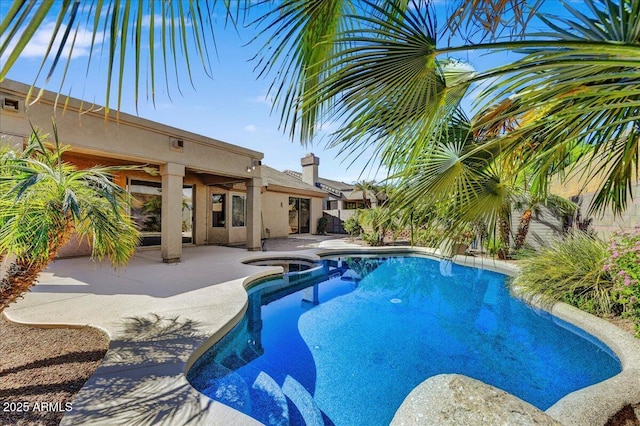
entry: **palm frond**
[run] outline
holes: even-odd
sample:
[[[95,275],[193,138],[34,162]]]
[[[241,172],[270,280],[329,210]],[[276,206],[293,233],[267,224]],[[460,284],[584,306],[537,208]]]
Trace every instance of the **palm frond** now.
[[[48,48],[42,58],[34,84],[38,83],[41,74],[47,69],[44,84],[40,83],[43,89],[55,73],[60,73],[63,83],[75,51],[78,36],[86,31],[91,35],[91,43],[86,62],[87,77],[99,60],[107,64],[104,84],[106,103],[105,113],[108,114],[112,103],[112,91],[116,96],[115,106],[120,109],[124,94],[125,79],[133,76],[133,96],[137,107],[141,85],[145,84],[145,74],[141,71],[145,65],[149,68],[150,77],[147,89],[154,101],[158,75],[155,68],[159,65],[155,53],[156,44],[163,44],[162,64],[167,88],[174,86],[180,91],[181,72],[185,72],[189,82],[193,85],[192,63],[194,55],[198,57],[204,71],[209,77],[213,74],[209,56],[215,41],[212,21],[218,4],[217,0],[161,2],[158,12],[158,1],[89,0],[85,2],[67,0],[60,2],[45,1],[40,2],[13,0],[0,24],[2,36],[0,55],[7,58],[0,69],[0,82],[4,79],[25,48],[45,23],[53,22]],[[231,3],[225,1],[220,7],[233,15]],[[238,12],[249,6],[250,1],[238,1]],[[129,74],[124,71],[130,66],[137,72]],[[33,101],[32,86],[28,98]],[[172,63],[173,73],[168,72]],[[145,51],[149,51],[148,56],[142,55]],[[174,79],[175,85],[168,83]]]
[[[574,164],[570,154],[576,147],[588,147],[592,154],[589,158],[582,155],[579,160],[591,162],[604,162],[600,165],[591,164],[583,178],[586,182],[598,176],[606,181],[600,188],[591,207],[593,213],[611,207],[615,213],[620,213],[626,208],[633,182],[637,178],[638,136],[637,128],[640,115],[640,0],[626,0],[618,3],[587,0],[590,17],[564,4],[573,17],[567,18],[547,16],[542,17],[550,30],[539,34],[540,40],[531,40],[514,44],[525,57],[513,63],[494,69],[477,78],[502,78],[482,94],[480,102],[490,105],[501,99],[509,98],[509,107],[489,114],[478,120],[486,128],[496,127],[506,120],[518,119],[518,124],[506,134],[487,142],[487,145],[498,146],[506,150],[520,150],[524,153],[523,160],[538,165],[534,181],[544,188],[551,173],[563,173]],[[532,149],[523,151],[523,144],[531,144]]]
[[[275,77],[269,92],[274,94],[275,105],[281,110],[281,127],[288,129],[292,140],[298,135],[303,143],[311,141],[315,134],[325,106],[323,102],[315,102],[311,107],[309,98],[323,79],[327,77],[331,58],[342,45],[337,39],[337,35],[354,27],[351,15],[355,12],[357,1],[351,0],[289,0],[280,4],[252,24],[265,27],[252,42],[256,42],[267,34],[271,34],[255,57],[256,63],[255,69],[260,77],[275,72]]]

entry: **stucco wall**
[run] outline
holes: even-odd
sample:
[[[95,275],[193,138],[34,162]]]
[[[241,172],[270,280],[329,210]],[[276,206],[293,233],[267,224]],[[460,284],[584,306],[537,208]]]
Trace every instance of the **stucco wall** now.
[[[276,192],[267,191],[261,195],[263,196],[262,210],[264,229],[269,229],[268,238],[279,238],[289,236],[289,217],[288,213],[289,201],[289,197],[306,198],[311,198],[310,227],[310,234],[317,234],[317,228],[318,220],[322,215],[322,198]]]
[[[317,234],[317,227],[319,218],[322,217],[323,213],[322,206],[323,208],[323,198],[311,198],[311,223],[310,230],[312,234]]]
[[[632,177],[631,193],[636,197],[632,200],[628,200],[627,208],[621,215],[617,216],[609,209],[602,213],[589,215],[588,211],[596,192],[601,186],[603,181],[606,177],[604,171],[599,173],[595,173],[593,179],[587,182],[582,176],[583,168],[578,168],[578,171],[569,176],[563,180],[555,179],[550,190],[554,193],[570,199],[577,198],[577,202],[581,208],[581,220],[591,220],[590,228],[596,231],[601,237],[606,238],[612,233],[624,229],[630,230],[640,225],[640,177],[636,174]],[[593,167],[598,167],[601,165],[596,161],[592,161]],[[607,161],[606,157],[609,153],[604,152],[602,161]],[[591,156],[587,158],[591,161]]]
[[[262,215],[264,236],[268,238],[276,238],[287,237],[289,234],[288,211],[289,201],[289,195],[287,194],[266,191],[262,195]],[[266,232],[267,228],[270,232]]]
[[[625,230],[630,230],[636,227],[640,227],[640,184],[633,186],[634,201],[629,200],[626,210],[621,215],[615,216],[610,208],[602,214],[588,215],[589,206],[596,194],[592,193],[579,196],[577,202],[581,207],[581,213],[582,219],[591,220],[591,228],[598,233],[601,237],[606,238],[616,231]]]

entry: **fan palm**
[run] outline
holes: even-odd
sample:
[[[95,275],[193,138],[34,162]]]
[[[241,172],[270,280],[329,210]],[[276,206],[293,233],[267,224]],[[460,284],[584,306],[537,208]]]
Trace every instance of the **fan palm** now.
[[[444,129],[433,134],[429,141],[429,149],[422,154],[411,167],[401,171],[392,178],[399,180],[392,204],[393,209],[406,212],[405,216],[411,213],[418,222],[434,221],[449,231],[443,238],[461,233],[471,225],[477,223],[485,224],[489,233],[497,234],[504,243],[508,245],[511,233],[510,226],[511,204],[519,191],[516,175],[509,173],[503,162],[495,161],[491,153],[478,148],[482,145],[475,138],[469,121],[461,111],[457,111]],[[428,215],[423,218],[419,216],[423,211]]]
[[[585,0],[591,17],[575,10],[567,3],[563,3],[572,19],[540,15],[549,30],[540,34],[525,34],[522,41],[461,45],[456,47],[440,46],[437,26],[428,2],[401,0],[287,0],[282,2],[260,1],[256,11],[265,11],[255,23],[263,26],[261,35],[268,38],[257,57],[256,69],[263,75],[274,74],[272,89],[281,112],[281,123],[291,136],[307,142],[315,136],[318,125],[328,120],[342,125],[330,138],[330,145],[340,147],[341,153],[356,156],[369,147],[392,172],[411,170],[429,148],[433,132],[443,128],[472,81],[497,79],[480,100],[486,107],[505,100],[506,106],[493,116],[479,120],[477,125],[491,125],[509,118],[528,122],[509,134],[487,141],[480,149],[495,153],[521,150],[529,163],[540,164],[532,185],[544,187],[550,171],[556,173],[564,170],[563,155],[579,143],[594,148],[583,158],[591,168],[583,178],[590,179],[599,173],[606,175],[593,206],[599,210],[611,205],[617,213],[625,209],[638,164],[639,117],[640,0]],[[145,59],[150,70],[149,89],[153,97],[157,79],[153,44],[160,42],[165,80],[185,69],[190,76],[192,57],[198,56],[208,73],[208,53],[214,40],[212,15],[217,3],[222,3],[225,17],[234,24],[250,8],[252,1],[124,2],[116,1],[58,2],[25,2],[14,0],[0,24],[0,55],[8,58],[0,72],[1,81],[46,17],[55,16],[56,25],[42,68],[50,63],[48,77],[62,60],[65,46],[73,48],[80,27],[92,32],[92,53],[101,43],[107,53],[107,100],[115,81],[120,103],[125,66],[132,60],[136,70],[134,97],[138,100],[139,84]],[[526,25],[542,2],[519,0],[494,2],[461,0],[453,3],[448,28],[472,32],[477,29],[491,37],[500,34],[502,20],[517,22],[518,31]],[[516,50],[526,55],[521,60],[477,75],[468,66],[447,56],[475,49]],[[142,58],[143,44],[149,44],[149,57]]]
[[[67,149],[60,146],[54,125],[55,147],[48,147],[34,130],[24,151],[18,154],[5,150],[0,166],[0,255],[12,254],[15,259],[0,283],[0,311],[26,292],[35,282],[39,273],[53,260],[72,235],[89,239],[94,257],[100,260],[107,256],[116,267],[123,266],[132,256],[139,241],[139,234],[132,219],[126,213],[128,197],[125,191],[111,181],[110,176],[117,168],[96,167],[80,170],[62,161],[61,155]]]
[[[343,125],[330,137],[330,146],[341,147],[341,153],[356,156],[371,147],[384,164],[398,175],[421,171],[417,166],[433,148],[433,135],[445,128],[471,82],[486,79],[498,79],[482,96],[482,102],[491,113],[480,116],[471,123],[476,131],[510,121],[512,129],[509,133],[477,141],[473,150],[488,152],[496,161],[503,154],[518,153],[521,167],[533,165],[532,189],[543,194],[551,175],[577,169],[577,164],[591,166],[582,178],[589,180],[599,173],[606,175],[592,209],[611,207],[618,213],[625,208],[633,179],[637,177],[639,98],[639,63],[640,0],[623,0],[618,4],[596,0],[587,0],[593,19],[564,4],[575,20],[541,15],[549,29],[546,33],[529,35],[525,40],[439,48],[435,22],[428,7],[405,8],[407,2],[391,2],[383,6],[379,2],[363,1],[368,14],[361,9],[344,18],[354,20],[352,28],[323,41],[337,48],[327,59],[321,79],[292,105],[298,116],[311,115]],[[525,55],[522,60],[477,75],[463,63],[445,56],[471,49],[516,50]],[[301,138],[313,137],[311,125],[300,125]],[[567,162],[567,155],[578,148],[584,154]],[[293,80],[290,87],[299,87],[301,82]],[[305,65],[290,59],[290,65]],[[610,153],[601,162],[601,152]],[[496,209],[491,206],[489,215],[495,215]],[[293,129],[297,123],[285,123]]]
[[[541,19],[548,25],[550,31],[533,35],[534,40],[528,40],[514,45],[504,44],[503,49],[517,48],[526,56],[515,62],[489,71],[481,77],[503,77],[483,93],[480,101],[487,103],[497,98],[506,104],[499,113],[479,119],[485,127],[507,119],[519,119],[521,124],[505,135],[490,142],[494,146],[500,145],[504,150],[521,150],[527,162],[538,162],[543,159],[534,180],[534,185],[544,185],[549,176],[548,165],[553,164],[555,173],[574,170],[577,164],[586,169],[582,177],[585,182],[599,175],[603,177],[591,210],[599,210],[610,207],[618,214],[626,208],[633,182],[638,179],[638,155],[640,136],[640,0],[622,0],[618,2],[588,0],[584,2],[592,15],[587,15],[573,9],[569,3],[563,4],[572,18],[562,18],[542,15]],[[581,161],[567,163],[563,161],[566,153],[577,146],[585,147]],[[532,149],[522,149],[523,145],[535,141]]]

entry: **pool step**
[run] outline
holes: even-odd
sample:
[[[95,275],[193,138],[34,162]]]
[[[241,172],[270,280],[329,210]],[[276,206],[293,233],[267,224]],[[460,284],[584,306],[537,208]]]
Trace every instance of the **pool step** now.
[[[251,387],[251,412],[253,417],[267,425],[275,425],[280,426],[289,425],[290,419],[288,400],[295,406],[299,414],[294,413],[292,417],[301,416],[307,426],[324,426],[325,422],[321,411],[310,393],[295,379],[287,375],[281,388],[272,377],[261,370]]]
[[[287,375],[281,390],[293,403],[297,407],[303,418],[307,426],[324,426],[324,422],[322,414],[312,395],[296,380]]]
[[[264,372],[260,372],[254,382],[251,388],[251,392],[252,412],[256,419],[268,425],[284,426],[289,424],[289,415],[287,399],[281,388],[271,376]]]

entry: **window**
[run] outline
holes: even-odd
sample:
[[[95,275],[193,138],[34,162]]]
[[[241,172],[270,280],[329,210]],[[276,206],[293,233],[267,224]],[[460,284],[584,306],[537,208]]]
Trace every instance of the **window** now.
[[[212,227],[225,227],[225,194],[212,194]]]
[[[157,182],[150,182],[135,180],[129,181],[129,191],[134,199],[131,205],[131,215],[134,219],[142,232],[161,232],[161,208],[162,204],[161,189],[161,183]]]
[[[128,188],[129,192],[133,198],[130,208],[130,213],[140,230],[142,235],[141,245],[146,246],[159,245],[161,241],[160,237],[162,228],[161,223],[162,198],[160,182],[152,182],[136,180],[129,180]]]
[[[246,208],[246,196],[232,195],[232,226],[237,227],[241,227],[245,226]]]
[[[344,203],[345,209],[362,209],[367,208],[365,204],[363,202],[359,201],[345,201]]]
[[[193,186],[192,185],[183,185],[182,208],[182,243],[191,243],[193,239]]]

